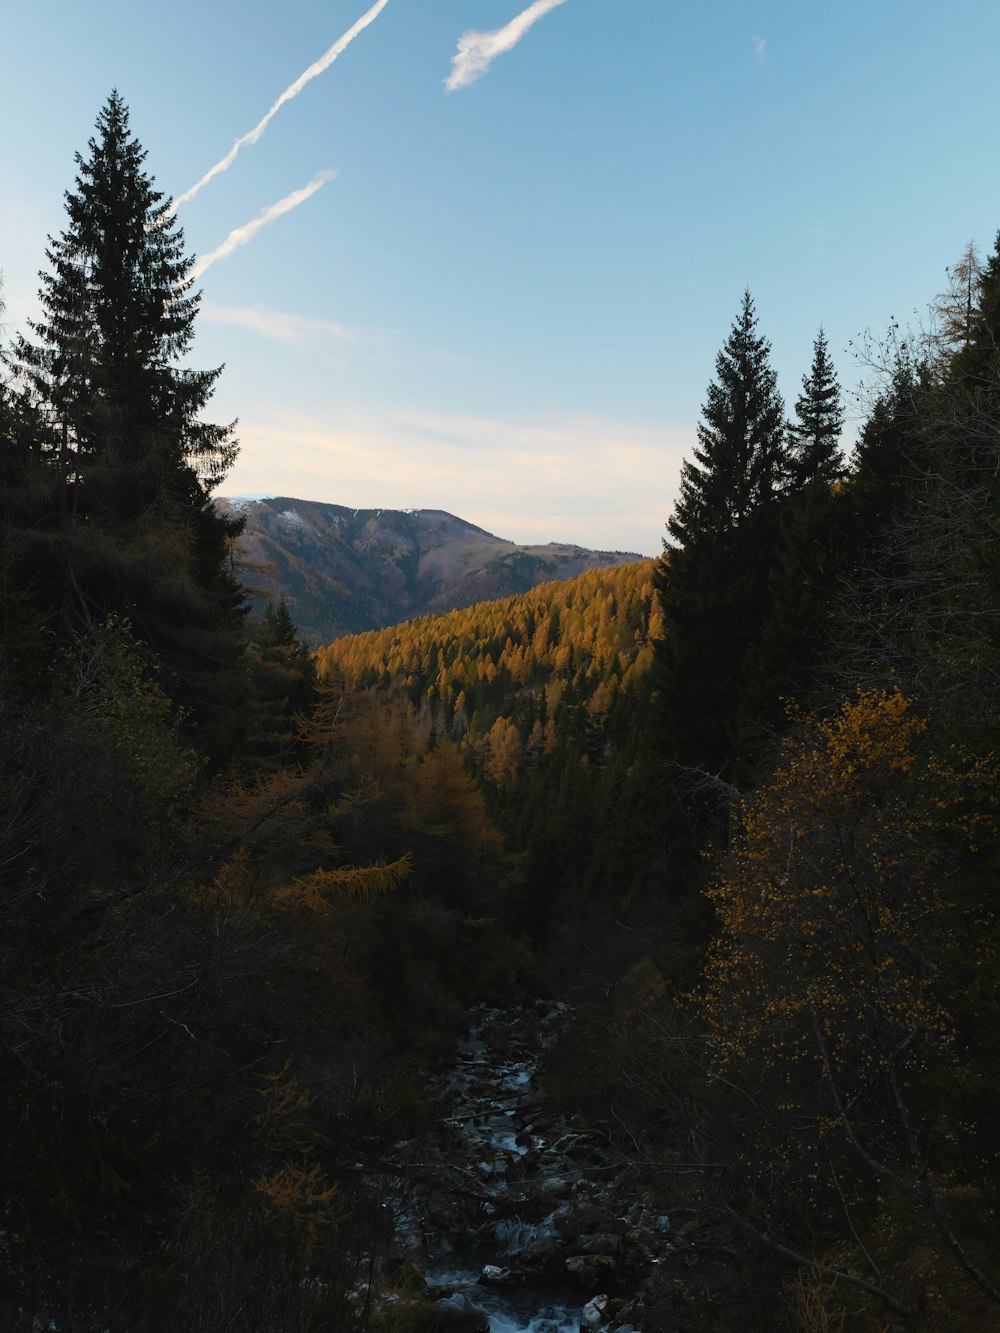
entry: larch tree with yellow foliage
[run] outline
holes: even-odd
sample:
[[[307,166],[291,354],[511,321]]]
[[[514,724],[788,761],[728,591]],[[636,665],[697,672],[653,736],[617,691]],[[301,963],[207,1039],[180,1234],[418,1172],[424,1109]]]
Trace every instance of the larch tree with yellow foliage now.
[[[724,872],[710,894],[722,929],[709,951],[699,1003],[707,1028],[711,1075],[725,1105],[718,1133],[730,1144],[728,1194],[748,1227],[768,1237],[838,1232],[851,1238],[833,1260],[823,1259],[821,1243],[792,1245],[805,1258],[827,1262],[849,1283],[875,1290],[890,1304],[903,1308],[896,1263],[917,1232],[920,1244],[955,1262],[986,1300],[1000,1300],[982,1257],[959,1232],[955,1211],[982,1167],[980,1129],[950,1114],[939,1085],[963,1077],[962,1035],[948,985],[955,954],[968,948],[954,898],[955,884],[997,840],[1000,788],[995,760],[934,756],[925,721],[900,692],[862,691],[828,720],[807,719],[784,741],[773,777],[736,810]]]

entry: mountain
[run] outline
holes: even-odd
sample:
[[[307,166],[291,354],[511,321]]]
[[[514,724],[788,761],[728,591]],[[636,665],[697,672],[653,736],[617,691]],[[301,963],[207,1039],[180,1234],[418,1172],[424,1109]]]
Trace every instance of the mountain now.
[[[379,628],[424,614],[451,610],[525,591],[542,582],[572,578],[589,569],[623,564],[643,559],[635,553],[596,551],[570,544],[518,545],[441,510],[353,509],[337,505],[284,497],[257,499],[234,497],[215,501],[222,513],[243,515],[246,524],[239,546],[240,576],[259,598],[283,595],[304,642],[327,643],[341,635]]]

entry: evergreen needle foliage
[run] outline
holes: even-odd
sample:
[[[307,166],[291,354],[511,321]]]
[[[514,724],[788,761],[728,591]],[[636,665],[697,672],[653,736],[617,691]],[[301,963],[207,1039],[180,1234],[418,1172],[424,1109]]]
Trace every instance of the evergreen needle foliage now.
[[[655,681],[659,694],[663,743],[669,756],[682,764],[698,763],[714,771],[729,765],[740,669],[747,651],[757,640],[766,605],[767,582],[774,553],[778,500],[789,472],[782,400],[777,391],[768,342],[759,334],[752,299],[745,291],[738,316],[716,361],[716,378],[710,383],[693,459],[683,463],[679,500],[667,526],[670,542],[657,569],[656,586],[663,612],[664,633],[657,645]]]
[[[76,188],[66,194],[67,227],[49,246],[40,294],[42,314],[13,350],[33,428],[20,431],[21,445],[5,470],[2,495],[17,578],[32,589],[40,612],[62,643],[115,613],[125,615],[198,734],[201,746],[218,758],[231,749],[238,731],[244,597],[231,572],[229,546],[240,526],[221,517],[211,505],[210,492],[224,477],[238,450],[230,428],[201,420],[220,372],[183,369],[177,363],[191,347],[200,295],[192,291],[191,266],[172,208],[144,169],[145,152],[130,131],[128,110],[114,92],[100,113],[87,155],[77,154]]]

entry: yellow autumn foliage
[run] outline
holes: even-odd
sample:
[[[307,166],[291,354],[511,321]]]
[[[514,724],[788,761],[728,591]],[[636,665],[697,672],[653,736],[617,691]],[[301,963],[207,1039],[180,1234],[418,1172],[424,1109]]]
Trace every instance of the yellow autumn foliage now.
[[[322,1229],[337,1227],[343,1215],[338,1186],[327,1182],[319,1164],[304,1157],[301,1162],[286,1164],[254,1180],[253,1185],[266,1202],[273,1220],[280,1230],[294,1237],[307,1256],[318,1242]]]
[[[390,864],[380,860],[368,866],[345,866],[327,870],[321,868],[293,880],[292,884],[279,889],[274,900],[282,906],[324,913],[331,911],[333,902],[346,900],[367,902],[391,892],[409,877],[412,871],[412,856],[408,852]]]
[[[339,673],[350,686],[410,687],[419,682],[426,698],[439,697],[441,669],[429,670],[431,662],[447,664],[447,691],[449,698],[463,690],[471,697],[477,684],[503,678],[520,687],[548,679],[554,673],[582,672],[599,680],[612,662],[618,664],[623,681],[648,669],[651,656],[648,645],[660,633],[661,617],[652,582],[655,561],[595,569],[568,581],[543,584],[522,594],[437,615],[419,617],[389,628],[341,638],[316,652],[319,674],[330,679]]]
[[[440,739],[435,746],[409,764],[403,800],[403,825],[412,833],[438,839],[451,839],[458,843],[480,846],[485,842],[495,842],[495,835],[488,824],[483,796],[466,771],[456,746],[446,739]]]
[[[988,962],[992,921],[983,920],[974,944],[957,895],[984,868],[1000,840],[1000,768],[995,757],[933,752],[931,730],[910,699],[895,690],[870,689],[848,700],[829,718],[804,718],[784,741],[771,779],[733,811],[730,846],[710,896],[720,922],[695,1000],[705,1028],[706,1098],[720,1109],[711,1131],[732,1164],[727,1196],[758,1231],[784,1231],[798,1250],[882,1288],[886,1268],[899,1257],[892,1238],[904,1218],[909,1246],[931,1246],[946,1277],[975,1269],[946,1217],[957,1196],[961,1142],[988,1142],[993,1124],[973,1124],[975,1097],[964,1044],[970,1035],[955,979]],[[794,1295],[802,1328],[838,1328],[842,1293],[834,1300],[826,1267],[824,1281],[799,1285]],[[837,1252],[825,1255],[821,1237],[840,1233]],[[985,1194],[976,1201],[982,1215],[991,1207]]]
[[[922,745],[927,723],[899,692],[869,690],[846,702],[831,719],[806,720],[797,734],[785,741],[775,776],[755,797],[739,805],[724,875],[710,893],[722,928],[708,955],[702,1003],[722,1063],[751,1054],[765,1063],[800,1059],[822,1038],[844,1057],[849,1047],[874,1060],[916,1031],[943,1056],[952,1040],[950,1019],[934,985],[940,962],[951,946],[944,911],[944,884],[957,859],[974,854],[978,842],[997,835],[997,765],[981,761],[958,766],[930,758]]]

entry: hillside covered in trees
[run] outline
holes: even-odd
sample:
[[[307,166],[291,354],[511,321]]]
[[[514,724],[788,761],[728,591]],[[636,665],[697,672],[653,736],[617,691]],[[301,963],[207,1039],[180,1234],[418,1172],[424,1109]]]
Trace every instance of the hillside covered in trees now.
[[[303,639],[316,646],[340,635],[392,624],[421,614],[465,606],[529,588],[551,578],[568,578],[586,569],[623,563],[638,556],[553,542],[532,546],[518,545],[441,510],[358,509],[285,497],[256,500],[217,498],[218,510],[243,522],[235,553],[246,583],[257,592],[257,602],[284,600]]]
[[[845,458],[843,393],[822,331],[789,414],[748,292],[718,356],[663,555],[306,650],[284,601],[253,614],[233,568],[241,521],[212,502],[238,447],[230,429],[203,421],[219,371],[187,368],[199,303],[179,226],[113,93],[78,164],[62,233],[50,241],[38,320],[4,352],[0,411],[0,1325],[20,1329],[483,1330],[483,1316],[427,1289],[400,1239],[416,1182],[452,1154],[464,1127],[448,1121],[440,1077],[479,1002],[498,1012],[556,993],[574,1005],[565,1035],[546,1044],[544,1094],[532,1104],[533,1130],[484,1165],[504,1186],[487,1198],[479,1163],[455,1189],[478,1215],[545,1150],[545,1127],[560,1123],[592,1172],[614,1173],[621,1207],[602,1231],[592,1182],[572,1188],[570,1274],[607,1296],[589,1326],[611,1330],[985,1331],[997,1327],[1000,1070],[995,894],[1000,833],[1000,510],[1000,246],[982,263],[969,248],[927,338],[891,331],[868,349],[872,386],[857,447]]]
[[[633,877],[636,890],[653,888],[659,875],[653,849],[660,840],[645,805],[649,755],[643,721],[649,710],[653,647],[662,621],[653,583],[656,562],[649,560],[613,569],[591,571],[572,580],[541,585],[525,594],[336,641],[315,655],[319,674],[328,682],[404,700],[426,728],[457,745],[488,796],[493,817],[501,819],[513,844],[529,856],[524,880],[532,886],[534,929],[559,921],[572,930],[582,891],[613,881],[621,897],[623,873]]]

